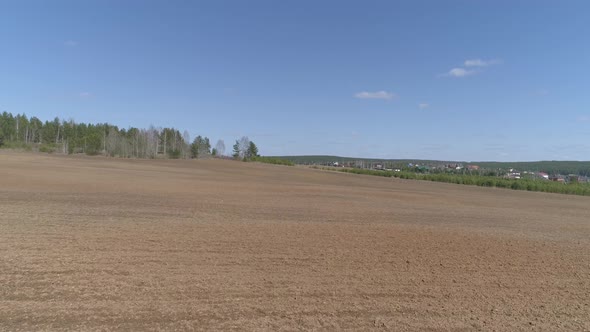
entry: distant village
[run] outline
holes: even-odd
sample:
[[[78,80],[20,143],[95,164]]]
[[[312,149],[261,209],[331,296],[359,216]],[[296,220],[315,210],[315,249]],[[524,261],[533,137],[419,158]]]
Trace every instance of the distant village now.
[[[367,169],[372,170],[397,172],[408,171],[420,173],[441,173],[468,174],[484,176],[494,176],[509,179],[527,179],[549,181],[564,183],[590,183],[590,177],[576,174],[550,174],[545,172],[541,172],[528,170],[521,170],[513,168],[505,169],[487,169],[475,164],[451,163],[428,164],[408,163],[403,165],[384,162],[370,162],[362,160],[360,161],[336,161],[322,164],[325,166]]]

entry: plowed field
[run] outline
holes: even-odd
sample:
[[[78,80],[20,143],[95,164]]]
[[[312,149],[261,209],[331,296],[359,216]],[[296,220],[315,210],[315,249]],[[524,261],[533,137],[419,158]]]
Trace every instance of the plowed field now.
[[[590,330],[590,198],[366,176],[302,168],[218,160],[131,160],[5,152],[0,152],[0,330],[24,331],[39,330],[370,330]]]

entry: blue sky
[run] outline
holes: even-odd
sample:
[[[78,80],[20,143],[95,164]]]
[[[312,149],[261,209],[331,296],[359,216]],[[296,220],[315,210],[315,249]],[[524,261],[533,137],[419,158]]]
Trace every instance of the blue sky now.
[[[123,127],[171,126],[216,140],[224,138],[227,148],[243,134],[251,138],[265,155],[326,154],[363,157],[462,160],[590,160],[590,1],[187,1],[0,1],[0,111],[35,115],[46,121],[57,117],[84,122],[108,122]]]

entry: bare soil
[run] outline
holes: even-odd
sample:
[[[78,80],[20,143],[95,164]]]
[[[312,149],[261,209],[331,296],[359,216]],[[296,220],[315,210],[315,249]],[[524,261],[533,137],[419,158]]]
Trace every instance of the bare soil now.
[[[590,198],[355,175],[303,168],[217,160],[130,160],[4,152],[0,152],[0,330],[22,331],[41,330],[386,330],[545,330],[590,330]]]

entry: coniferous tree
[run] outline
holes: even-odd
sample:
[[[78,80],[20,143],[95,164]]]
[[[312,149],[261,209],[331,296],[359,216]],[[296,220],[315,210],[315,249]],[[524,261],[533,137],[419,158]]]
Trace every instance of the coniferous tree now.
[[[249,159],[255,158],[259,156],[258,153],[258,149],[255,143],[251,141],[250,140],[246,154],[246,158]]]
[[[198,158],[207,156],[211,154],[211,148],[209,140],[207,137],[203,137],[199,135],[195,139],[191,145],[191,157],[194,158]]]
[[[240,157],[240,147],[239,140],[236,140],[236,142],[233,146],[233,150],[232,155],[235,159],[239,159]]]

